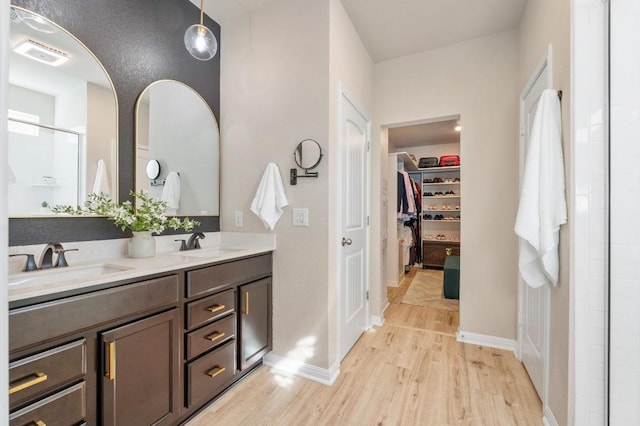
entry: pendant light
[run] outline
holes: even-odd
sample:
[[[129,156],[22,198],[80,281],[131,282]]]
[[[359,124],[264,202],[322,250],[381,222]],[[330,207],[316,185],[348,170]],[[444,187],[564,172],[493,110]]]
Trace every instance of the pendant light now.
[[[200,23],[192,25],[186,30],[184,37],[185,46],[189,53],[195,58],[202,61],[207,61],[211,59],[216,55],[218,46],[216,38],[210,29],[203,25],[203,0],[200,1]]]

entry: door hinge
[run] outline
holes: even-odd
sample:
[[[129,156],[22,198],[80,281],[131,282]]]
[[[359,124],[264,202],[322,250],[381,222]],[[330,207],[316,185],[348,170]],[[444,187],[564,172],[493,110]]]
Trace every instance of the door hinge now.
[[[367,141],[367,151],[370,152],[371,145],[370,141]]]
[[[368,215],[366,218],[366,223],[368,227],[370,224],[370,218]]]
[[[366,291],[366,300],[369,300],[369,291]]]

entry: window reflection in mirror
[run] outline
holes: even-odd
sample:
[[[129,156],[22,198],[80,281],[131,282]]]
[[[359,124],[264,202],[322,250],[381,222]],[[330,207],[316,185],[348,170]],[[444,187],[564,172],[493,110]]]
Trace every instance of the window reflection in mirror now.
[[[192,216],[219,216],[219,131],[217,121],[208,105],[197,92],[185,84],[170,80],[162,80],[153,83],[142,92],[136,105],[136,190],[145,190],[156,198],[168,201],[167,215]],[[158,160],[160,175],[155,179],[150,179],[147,174],[147,165],[150,160]]]
[[[89,192],[99,189],[117,200],[117,100],[110,78],[92,53],[76,38],[54,23],[38,15],[18,7],[11,7],[9,70],[9,128],[8,149],[9,175],[8,201],[10,217],[36,216],[51,213],[46,206],[60,204],[82,204]]]

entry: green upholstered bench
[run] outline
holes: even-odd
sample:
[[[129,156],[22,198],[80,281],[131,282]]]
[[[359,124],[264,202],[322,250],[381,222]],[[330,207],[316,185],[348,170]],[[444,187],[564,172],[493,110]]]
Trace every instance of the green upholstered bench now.
[[[446,299],[459,299],[459,288],[460,266],[460,256],[450,255],[446,257],[444,265],[443,294]]]

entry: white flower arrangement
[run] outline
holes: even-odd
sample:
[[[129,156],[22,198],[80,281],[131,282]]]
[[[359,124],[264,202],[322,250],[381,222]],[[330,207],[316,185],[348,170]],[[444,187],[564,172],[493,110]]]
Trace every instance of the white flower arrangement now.
[[[181,219],[176,217],[167,217],[164,213],[167,208],[167,203],[152,197],[143,191],[135,192],[131,191],[129,195],[139,202],[134,204],[130,201],[125,201],[119,205],[115,203],[106,195],[93,193],[88,195],[88,199],[83,206],[73,206],[57,205],[50,208],[53,213],[65,213],[75,215],[94,215],[105,216],[117,226],[123,230],[128,229],[135,232],[150,231],[160,235],[166,228],[179,229],[189,232],[201,222],[186,217]]]

